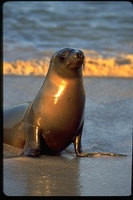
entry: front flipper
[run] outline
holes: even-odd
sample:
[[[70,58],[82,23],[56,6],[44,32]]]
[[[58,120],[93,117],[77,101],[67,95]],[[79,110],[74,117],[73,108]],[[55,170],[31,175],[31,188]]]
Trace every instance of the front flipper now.
[[[91,152],[93,153],[86,152],[82,152],[81,147],[81,139],[82,135],[83,123],[80,129],[79,128],[78,134],[75,139],[74,142],[74,146],[76,155],[79,157],[92,157],[104,155],[111,156],[121,156],[119,157],[123,156],[127,156],[126,155],[113,153],[109,152]]]
[[[29,123],[26,123],[25,126],[25,136],[26,140],[24,148],[23,155],[31,157],[38,157],[40,154],[40,132],[38,127],[33,125]]]

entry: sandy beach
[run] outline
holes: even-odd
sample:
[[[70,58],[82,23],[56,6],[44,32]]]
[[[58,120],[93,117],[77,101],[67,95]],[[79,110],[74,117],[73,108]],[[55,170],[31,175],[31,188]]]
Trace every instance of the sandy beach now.
[[[3,183],[5,195],[10,196],[127,196],[131,195],[131,182],[132,160],[132,145],[131,140],[132,136],[133,102],[133,79],[123,78],[103,78],[85,77],[84,80],[86,92],[85,122],[82,140],[82,148],[88,152],[99,151],[110,151],[112,152],[126,154],[126,157],[112,157],[104,156],[92,158],[79,158],[75,156],[73,145],[70,146],[58,156],[42,156],[36,159],[17,156],[21,151],[5,144],[4,159],[4,178]],[[32,100],[35,96],[43,83],[44,77],[26,76],[16,76],[6,75],[3,77],[4,97],[4,106],[12,105],[26,101]]]

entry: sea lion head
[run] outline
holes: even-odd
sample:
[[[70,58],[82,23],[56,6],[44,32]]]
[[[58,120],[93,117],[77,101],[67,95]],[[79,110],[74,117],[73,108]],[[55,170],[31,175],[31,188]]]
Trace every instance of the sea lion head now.
[[[74,77],[81,76],[82,74],[82,68],[84,65],[84,57],[85,59],[84,53],[80,50],[73,48],[63,48],[55,53],[52,57],[50,61],[50,68],[51,68],[58,73],[58,75],[65,77]]]

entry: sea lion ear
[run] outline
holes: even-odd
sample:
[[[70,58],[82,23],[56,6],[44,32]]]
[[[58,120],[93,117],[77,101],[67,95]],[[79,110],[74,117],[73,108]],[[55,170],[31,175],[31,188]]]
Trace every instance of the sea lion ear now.
[[[84,56],[84,61],[82,67],[83,65],[83,71],[85,68],[86,61]]]
[[[54,60],[54,56],[52,56],[51,60],[50,58],[50,63]]]

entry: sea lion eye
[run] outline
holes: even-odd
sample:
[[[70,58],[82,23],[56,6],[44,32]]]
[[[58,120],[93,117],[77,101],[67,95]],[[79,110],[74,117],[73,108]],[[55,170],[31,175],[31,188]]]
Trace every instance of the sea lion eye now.
[[[69,51],[64,52],[62,53],[62,57],[66,57],[69,53]]]

